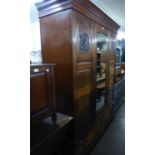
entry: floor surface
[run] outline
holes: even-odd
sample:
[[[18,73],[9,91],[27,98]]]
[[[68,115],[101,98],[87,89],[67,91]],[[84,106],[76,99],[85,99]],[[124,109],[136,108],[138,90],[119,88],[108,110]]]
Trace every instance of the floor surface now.
[[[92,151],[90,155],[125,155],[125,104],[122,104],[118,110],[115,115],[115,117],[107,129],[104,134],[100,139]]]

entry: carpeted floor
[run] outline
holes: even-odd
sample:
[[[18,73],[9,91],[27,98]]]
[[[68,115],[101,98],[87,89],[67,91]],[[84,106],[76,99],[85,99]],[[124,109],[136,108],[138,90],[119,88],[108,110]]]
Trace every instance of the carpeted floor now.
[[[115,117],[112,122],[107,129],[104,134],[100,139],[92,151],[90,155],[125,155],[125,104],[122,104],[116,113]]]

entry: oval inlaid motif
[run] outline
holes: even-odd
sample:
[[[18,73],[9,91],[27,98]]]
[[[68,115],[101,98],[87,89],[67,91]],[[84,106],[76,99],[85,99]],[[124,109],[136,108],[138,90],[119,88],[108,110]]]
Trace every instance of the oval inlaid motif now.
[[[89,36],[86,32],[82,32],[84,33],[81,33],[79,37],[80,37],[80,52],[88,52],[89,50],[89,45],[90,47],[89,42]]]

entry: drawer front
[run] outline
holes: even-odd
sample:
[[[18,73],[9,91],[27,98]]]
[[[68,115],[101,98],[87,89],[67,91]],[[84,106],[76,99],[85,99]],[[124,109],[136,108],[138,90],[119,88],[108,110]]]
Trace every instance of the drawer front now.
[[[49,66],[39,66],[35,65],[37,66],[33,65],[35,66],[31,66],[30,70],[30,74],[40,73],[43,72],[48,72],[46,73],[51,72],[51,67]]]

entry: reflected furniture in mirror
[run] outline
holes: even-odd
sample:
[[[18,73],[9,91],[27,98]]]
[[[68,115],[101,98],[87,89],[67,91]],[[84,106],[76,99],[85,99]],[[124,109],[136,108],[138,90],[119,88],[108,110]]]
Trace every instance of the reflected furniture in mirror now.
[[[108,38],[105,30],[106,29],[96,24],[96,113],[104,108],[105,105],[107,101],[107,67],[106,69],[107,63],[108,41],[107,42]]]

